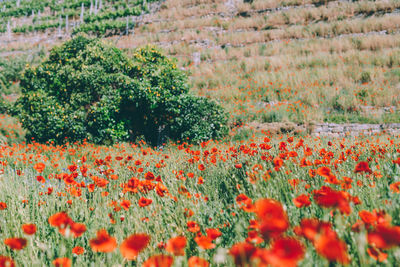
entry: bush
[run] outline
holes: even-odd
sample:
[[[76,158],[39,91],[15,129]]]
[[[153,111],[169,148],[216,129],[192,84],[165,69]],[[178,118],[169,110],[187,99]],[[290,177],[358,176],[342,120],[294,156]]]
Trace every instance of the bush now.
[[[213,138],[220,138],[226,131],[226,115],[218,105],[207,99],[192,96],[188,94],[189,89],[186,75],[176,67],[175,63],[154,47],[149,46],[135,50],[132,59],[118,49],[97,39],[90,38],[81,34],[51,51],[49,58],[36,67],[26,69],[21,80],[22,95],[15,104],[14,109],[27,133],[27,138],[33,138],[38,142],[52,141],[59,143],[77,141],[85,139],[93,143],[106,144],[121,141],[134,141],[137,137],[144,136],[152,145],[157,142],[160,129],[166,129],[172,139],[189,138],[195,142]]]

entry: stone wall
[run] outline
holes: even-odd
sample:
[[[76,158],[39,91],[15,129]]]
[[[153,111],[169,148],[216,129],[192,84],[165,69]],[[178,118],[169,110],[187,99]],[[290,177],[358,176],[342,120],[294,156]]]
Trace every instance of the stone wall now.
[[[324,123],[319,124],[315,124],[312,130],[312,134],[318,136],[345,136],[349,135],[352,136],[356,136],[361,134],[368,135],[385,132],[389,134],[396,135],[400,135],[400,123],[382,124],[364,124],[354,123],[346,124]]]

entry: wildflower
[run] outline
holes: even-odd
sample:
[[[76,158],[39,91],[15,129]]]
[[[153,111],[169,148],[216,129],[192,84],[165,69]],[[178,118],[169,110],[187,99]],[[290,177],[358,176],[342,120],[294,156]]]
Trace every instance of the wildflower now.
[[[134,234],[125,239],[122,243],[120,247],[121,255],[122,253],[123,257],[129,260],[135,260],[139,253],[141,251],[147,246],[150,240],[150,237],[146,234]]]
[[[229,253],[234,259],[235,265],[240,267],[243,266],[250,266],[251,259],[254,254],[256,253],[257,249],[252,244],[245,242],[241,243],[238,243],[232,246],[230,250],[229,249]]]
[[[22,230],[23,230],[25,234],[30,235],[31,235],[35,234],[37,229],[35,224],[26,224],[22,225]]]
[[[70,267],[72,263],[71,259],[67,258],[58,258],[53,261],[53,265],[55,265],[57,267]]]
[[[117,243],[115,238],[108,235],[107,231],[103,229],[97,232],[97,234],[96,238],[89,240],[89,243],[91,247],[94,252],[111,252],[117,247]]]
[[[207,267],[209,266],[209,262],[202,258],[195,256],[193,256],[189,258],[188,263],[188,267]]]
[[[15,250],[20,250],[26,247],[27,243],[27,240],[24,238],[8,238],[4,240],[4,244],[8,246],[10,249]]]
[[[296,207],[300,208],[305,207],[307,207],[311,205],[311,202],[308,196],[303,194],[304,195],[301,195],[293,199],[293,201]]]
[[[84,253],[85,251],[85,249],[84,248],[80,246],[77,246],[72,249],[72,253],[76,255],[80,255]]]
[[[258,217],[260,222],[260,226],[259,228],[260,232],[265,240],[276,237],[283,233],[288,229],[289,225],[288,219],[286,213],[283,209],[282,205],[278,201],[271,199],[261,199],[263,200],[258,200],[255,204],[256,209],[256,213]]]
[[[185,253],[186,242],[186,238],[183,236],[179,236],[174,238],[169,239],[166,245],[166,250],[176,256],[183,256]]]
[[[148,199],[144,197],[142,197],[139,199],[139,203],[138,203],[140,207],[145,207],[151,204],[152,203],[152,199]]]
[[[173,258],[172,256],[160,254],[161,255],[156,255],[152,256],[145,261],[142,265],[142,267],[168,267],[172,266],[173,262]]]
[[[36,163],[34,166],[34,168],[38,173],[42,173],[45,168],[45,164],[41,162],[38,162],[40,163]]]
[[[362,161],[358,163],[355,168],[354,172],[357,173],[365,172],[371,174],[372,172],[372,171],[369,166],[368,162],[364,161]]]

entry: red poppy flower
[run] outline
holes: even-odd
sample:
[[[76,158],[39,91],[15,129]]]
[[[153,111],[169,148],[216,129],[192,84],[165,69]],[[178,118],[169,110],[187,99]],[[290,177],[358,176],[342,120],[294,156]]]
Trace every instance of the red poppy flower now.
[[[273,161],[274,168],[276,171],[280,171],[279,170],[283,165],[283,160],[281,158],[277,157],[278,158],[274,158]]]
[[[207,236],[211,238],[213,240],[214,240],[221,236],[222,234],[219,229],[214,229],[208,228],[210,229],[206,229]]]
[[[317,174],[318,174],[326,179],[323,181],[332,184],[340,184],[340,182],[333,173],[332,173],[330,168],[325,166],[324,166],[317,169]]]
[[[317,235],[322,231],[329,231],[331,228],[331,224],[326,222],[319,221],[318,219],[312,219],[314,218],[308,219],[306,218],[301,220],[300,226],[294,228],[294,232],[298,235],[302,236],[306,238],[311,241],[314,241]]]
[[[166,245],[166,250],[176,256],[182,256],[185,254],[185,250],[186,244],[187,242],[185,237],[183,236],[179,236],[174,238],[169,239]]]
[[[0,210],[5,210],[7,208],[7,204],[3,202],[0,202]]]
[[[144,177],[146,180],[150,180],[151,181],[155,179],[155,175],[151,172],[150,171],[146,173]]]
[[[140,207],[144,207],[150,205],[152,203],[152,199],[148,199],[144,197],[142,197],[140,198],[138,203]]]
[[[193,256],[189,258],[188,263],[188,267],[208,267],[209,265],[208,261],[205,260],[205,259],[195,256]]]
[[[172,256],[164,255],[161,254],[159,255],[152,256],[145,261],[142,266],[143,267],[168,267],[172,266],[173,262],[173,258]]]
[[[259,230],[265,240],[276,237],[283,233],[288,229],[289,225],[288,219],[286,213],[283,209],[281,203],[272,199],[260,199],[255,204],[256,210],[256,214],[257,214],[260,222],[260,226]]]
[[[257,244],[259,244],[265,241],[259,236],[258,231],[252,230],[254,231],[249,231],[248,233],[248,237],[246,238],[246,242]]]
[[[38,173],[42,173],[45,168],[45,164],[41,162],[38,162],[40,163],[36,163],[34,166],[34,168]]]
[[[400,245],[400,226],[392,226],[379,224],[376,227],[373,231],[369,232],[367,236],[368,242],[370,244],[374,244],[377,248],[382,249],[387,249]]]
[[[328,207],[335,208],[339,208],[340,212],[346,214],[350,214],[351,209],[346,195],[344,192],[340,191],[336,191],[331,188],[326,186],[322,186],[320,190],[314,190],[314,199],[317,203],[319,205],[323,207],[330,208]]]
[[[86,230],[86,228],[85,224],[72,222],[70,225],[70,229],[74,236],[74,237],[78,237],[82,235]]]
[[[240,169],[242,168],[242,164],[235,164],[235,166],[234,164],[235,168]]]
[[[307,207],[311,205],[311,202],[308,196],[303,194],[299,196],[294,199],[293,200],[294,203],[296,207],[300,208],[305,207]]]
[[[131,204],[132,203],[128,200],[123,200],[120,204],[123,209],[125,210],[129,210],[129,208]]]
[[[45,181],[46,181],[44,177],[39,175],[39,176],[36,177],[37,181],[41,183],[45,183]]]
[[[57,267],[70,267],[72,263],[71,259],[67,258],[58,258],[53,261],[53,265],[55,265]]]
[[[278,267],[282,266],[286,266],[288,267],[293,266],[293,267],[297,266],[298,261],[300,261],[304,256],[305,250],[302,244],[297,240],[293,238],[279,238],[273,242],[271,249],[266,253],[263,258],[269,265]]]
[[[229,253],[234,259],[235,265],[240,267],[243,266],[250,266],[251,259],[254,254],[256,253],[257,249],[252,244],[245,242],[241,243],[238,243],[232,246],[230,250],[229,249]]]
[[[11,257],[3,256],[0,255],[0,267],[15,267],[15,264],[12,258]]]
[[[149,244],[150,238],[147,234],[134,234],[125,239],[122,243],[120,247],[121,255],[122,253],[123,257],[129,260],[135,260],[139,253]]]
[[[196,233],[200,231],[200,227],[199,226],[196,222],[192,221],[188,221],[187,223],[187,227],[189,232]]]
[[[111,252],[117,247],[117,243],[115,238],[108,235],[107,231],[103,229],[97,232],[97,234],[96,238],[89,240],[89,243],[91,247],[94,252]]]
[[[379,262],[383,262],[387,259],[388,255],[389,254],[385,253],[378,249],[372,248],[374,247],[370,247],[367,249],[367,253],[368,253],[370,257]]]
[[[35,224],[26,224],[22,225],[22,230],[23,230],[25,234],[30,235],[31,235],[35,234],[37,229]]]
[[[70,224],[72,223],[72,219],[64,212],[59,212],[49,217],[48,221],[50,225],[60,228],[65,228]]]
[[[85,249],[84,248],[80,246],[77,246],[72,249],[72,253],[77,254],[75,255],[80,255],[84,253],[85,251]]]
[[[362,161],[358,163],[357,164],[355,168],[354,172],[357,173],[365,172],[371,174],[372,172],[372,171],[369,166],[369,163],[365,161]]]
[[[200,236],[196,236],[195,239],[194,239],[198,246],[202,248],[203,249],[211,249],[215,248],[216,245],[213,243],[211,242],[213,241],[210,237],[201,235]]]
[[[27,243],[27,240],[24,238],[8,238],[4,240],[4,244],[11,248],[11,249],[16,250],[20,250],[26,247]]]
[[[198,168],[200,171],[204,171],[205,170],[205,166],[203,164],[199,164],[198,167]]]
[[[338,262],[342,264],[348,264],[350,261],[347,252],[347,247],[346,243],[339,239],[336,234],[333,230],[328,230],[322,232],[315,241],[314,246],[315,244],[316,251],[321,255],[327,259],[332,262]]]

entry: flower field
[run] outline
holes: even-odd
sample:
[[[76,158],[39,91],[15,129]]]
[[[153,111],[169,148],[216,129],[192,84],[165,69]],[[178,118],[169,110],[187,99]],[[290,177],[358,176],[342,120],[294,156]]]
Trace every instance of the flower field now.
[[[399,138],[381,136],[326,140],[313,137],[271,136],[264,133],[258,133],[247,141],[235,142],[208,142],[195,146],[177,143],[158,150],[143,144],[119,144],[112,147],[96,146],[88,144],[59,146],[36,144],[3,145],[1,149],[0,208],[0,266],[162,266],[333,266],[342,264],[352,266],[394,266],[399,260],[400,228],[399,224],[400,160]]]
[[[0,2],[0,267],[29,266],[107,266],[180,267],[237,266],[241,267],[344,266],[400,266],[400,0],[364,0],[352,1],[330,0],[71,0],[55,1],[29,0],[5,1]]]

